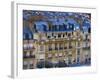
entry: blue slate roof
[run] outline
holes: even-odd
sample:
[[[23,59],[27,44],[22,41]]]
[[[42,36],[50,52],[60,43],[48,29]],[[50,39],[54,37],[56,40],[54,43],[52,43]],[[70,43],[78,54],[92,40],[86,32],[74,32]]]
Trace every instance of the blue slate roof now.
[[[80,13],[66,12],[60,12],[46,11],[41,11],[27,10],[23,10],[23,20],[28,20],[31,18],[29,17],[40,15],[48,17],[47,18],[47,20],[43,21],[45,20],[37,21],[35,22],[36,26],[37,32],[39,31],[40,32],[59,32],[64,31],[62,32],[66,31],[65,32],[76,30],[78,29],[85,31],[89,30],[87,29],[91,27],[91,23],[87,17],[86,18],[87,15],[90,16],[86,13]],[[83,24],[81,29],[80,28],[80,24],[75,21],[74,18],[68,18],[68,16],[71,16],[79,18],[82,20],[83,20]],[[33,33],[26,27],[25,26],[26,30],[25,28],[24,31],[25,35],[26,33],[31,34]],[[48,21],[51,22],[52,26],[53,25],[51,30],[48,30],[47,26],[48,28]]]
[[[55,18],[53,21],[52,19],[52,30],[48,30],[47,26],[48,28],[48,22],[44,21],[39,21],[35,22],[36,26],[36,29],[41,32],[57,32],[64,31],[62,32],[66,31],[64,32],[70,31],[77,30],[75,29],[80,29],[80,27],[78,23],[73,19],[69,19],[66,21],[63,19],[59,19],[59,20],[58,22]],[[59,29],[58,30],[58,28],[59,28]]]

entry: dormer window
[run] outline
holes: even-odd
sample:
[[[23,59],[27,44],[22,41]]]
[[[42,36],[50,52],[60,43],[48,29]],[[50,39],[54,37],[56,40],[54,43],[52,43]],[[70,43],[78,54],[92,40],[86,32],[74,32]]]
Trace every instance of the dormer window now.
[[[58,38],[62,37],[61,36],[61,34],[58,34]]]
[[[91,33],[91,28],[88,28],[88,33]]]
[[[63,34],[63,39],[65,36],[65,34]]]
[[[43,24],[42,23],[43,29],[43,31],[47,31],[47,26]]]
[[[32,34],[30,33],[24,33],[24,35],[23,35],[25,40],[29,40],[33,38]]]

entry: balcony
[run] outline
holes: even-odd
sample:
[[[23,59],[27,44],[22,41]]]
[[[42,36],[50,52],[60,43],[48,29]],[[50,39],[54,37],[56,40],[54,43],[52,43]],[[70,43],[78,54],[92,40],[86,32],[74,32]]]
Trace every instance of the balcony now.
[[[33,44],[29,45],[31,44],[24,44],[23,49],[26,50],[35,50],[35,46],[34,48]]]
[[[35,58],[35,54],[33,54],[33,51],[28,51],[30,52],[24,51],[23,56],[23,58]]]
[[[23,55],[23,58],[35,58],[35,55],[31,55],[27,56],[28,55]]]
[[[90,39],[86,38],[85,38],[84,41],[88,41],[89,43]]]
[[[49,56],[46,58],[51,59],[52,59],[52,56]]]
[[[82,48],[85,50],[89,50],[90,48],[90,46],[86,46]]]

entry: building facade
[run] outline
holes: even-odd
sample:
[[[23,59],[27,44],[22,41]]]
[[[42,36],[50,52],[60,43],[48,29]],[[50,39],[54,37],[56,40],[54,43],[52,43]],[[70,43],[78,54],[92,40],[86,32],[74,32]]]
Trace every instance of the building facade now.
[[[68,15],[64,15],[64,13],[62,13],[57,12],[56,14],[53,12],[39,12],[39,14],[38,12],[39,16],[43,16],[44,17],[37,17],[37,15],[35,12],[34,16],[35,14],[36,20],[33,16],[33,19],[25,20],[25,22],[23,21],[24,30],[23,31],[23,69],[27,69],[42,68],[62,67],[70,67],[86,65],[90,65],[91,63],[91,54],[90,50],[91,38],[91,32],[90,17],[91,16],[86,13],[82,14],[76,13],[78,14],[72,13],[74,15],[72,15],[65,13]],[[52,13],[53,18],[49,17],[51,16]],[[67,17],[62,17],[62,15],[66,16]],[[62,14],[60,15],[55,15],[57,14]],[[43,13],[44,13],[46,14],[44,15]],[[46,20],[45,18],[46,16]],[[47,14],[48,13],[48,16]],[[41,15],[40,14],[41,13]]]

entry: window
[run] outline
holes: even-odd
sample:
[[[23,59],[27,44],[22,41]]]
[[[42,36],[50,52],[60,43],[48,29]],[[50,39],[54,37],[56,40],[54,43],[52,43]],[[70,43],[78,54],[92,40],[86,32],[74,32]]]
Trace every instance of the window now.
[[[27,69],[28,67],[28,62],[27,61],[23,61],[23,69]]]
[[[67,44],[65,44],[64,49],[67,49]]]
[[[28,40],[29,40],[29,34],[27,33],[23,34],[25,35],[25,39]]]
[[[58,57],[58,53],[57,54],[56,52],[55,57]]]
[[[63,44],[60,43],[59,45],[59,49],[62,50],[63,48]]]
[[[80,47],[80,42],[76,43],[79,45],[76,46]]]
[[[74,25],[70,23],[68,23],[69,27],[69,29],[72,29],[73,30]]]
[[[28,45],[29,49],[31,49],[33,48],[33,43],[28,43],[29,47]]]
[[[63,25],[59,25],[59,31],[61,31],[63,29],[62,26]]]
[[[34,51],[30,51],[30,57],[36,58],[35,57],[35,56],[33,52]]]
[[[69,43],[69,49],[73,48],[72,47],[72,43],[70,41]]]
[[[68,56],[68,64],[72,64],[72,57],[71,53],[72,55],[71,51]]]
[[[53,37],[56,38],[56,36]]]
[[[28,49],[28,44],[26,43],[23,44],[23,49]]]
[[[29,35],[29,39],[33,39],[33,37],[32,33],[30,34]]]
[[[55,25],[52,25],[52,31],[55,31]]]
[[[81,62],[80,61],[80,57],[77,57],[77,63]]]
[[[58,34],[58,38],[62,37],[61,36],[61,34]]]
[[[72,24],[70,24],[70,29],[72,29]]]
[[[85,47],[88,47],[88,43],[89,44],[87,40],[85,43]]]
[[[69,32],[68,37],[71,37],[71,34]]]
[[[49,27],[49,31],[52,31],[52,27],[50,25]]]
[[[59,57],[62,57],[63,56],[62,53],[59,53]]]
[[[54,33],[52,33],[52,36],[54,36]]]
[[[58,47],[56,43],[55,46],[55,50],[58,50]]]
[[[30,52],[28,50],[26,53],[26,57],[30,57]]]
[[[80,55],[80,49],[77,50],[77,55]]]
[[[57,31],[57,25],[53,25],[53,27],[52,25],[53,31]]]
[[[38,32],[36,28],[36,24],[34,24],[33,29],[34,32]]]
[[[47,36],[47,33],[45,33],[45,36]]]
[[[40,51],[44,51],[44,46],[42,45],[40,45]]]
[[[33,63],[33,61],[29,61],[30,65],[29,63],[29,68],[32,69],[34,68]]]
[[[49,53],[48,56],[48,58],[52,58],[52,54]]]
[[[72,30],[74,30],[74,24],[72,24]]]
[[[47,26],[43,24],[42,23],[43,27],[43,31],[47,31]]]
[[[48,47],[49,51],[53,50],[52,49],[52,47],[51,43]]]
[[[72,34],[73,36],[73,31]]]
[[[91,33],[91,28],[88,28],[88,33]]]
[[[50,39],[51,37],[52,36],[48,36],[46,37]]]
[[[69,25],[67,25],[67,29],[69,29]]]
[[[88,39],[88,35],[86,33],[86,41]]]
[[[66,30],[66,27],[67,25],[63,23],[64,30]]]
[[[67,31],[66,34],[67,36]]]
[[[26,58],[27,57],[26,54],[28,52],[24,51],[23,52],[23,57]]]
[[[63,39],[65,37],[64,33],[63,35]]]

